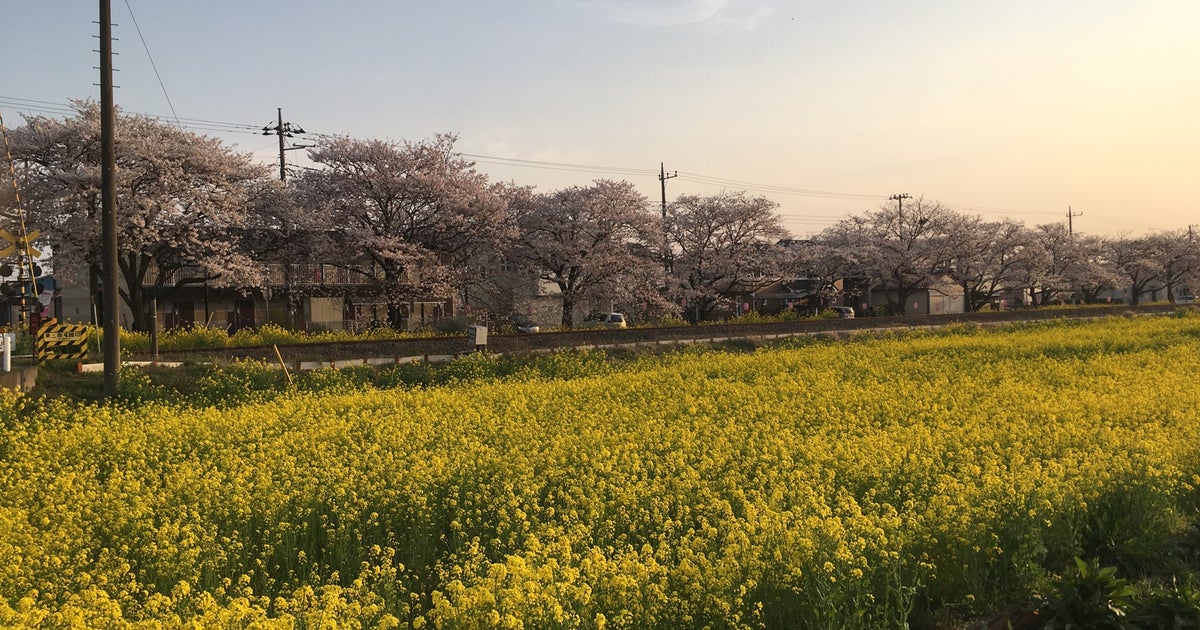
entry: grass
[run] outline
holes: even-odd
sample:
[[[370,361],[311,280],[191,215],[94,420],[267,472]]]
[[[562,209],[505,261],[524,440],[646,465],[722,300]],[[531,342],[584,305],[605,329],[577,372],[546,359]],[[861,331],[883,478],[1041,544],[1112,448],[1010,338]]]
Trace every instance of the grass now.
[[[74,365],[61,362],[50,364],[39,369],[36,386],[29,394],[34,397],[48,397],[68,400],[74,402],[98,402],[104,399],[103,372],[77,372]],[[122,373],[127,377],[131,374],[140,374],[164,390],[165,394],[178,397],[195,395],[204,376],[212,373],[219,368],[213,364],[190,363],[179,367],[150,366],[124,369]]]

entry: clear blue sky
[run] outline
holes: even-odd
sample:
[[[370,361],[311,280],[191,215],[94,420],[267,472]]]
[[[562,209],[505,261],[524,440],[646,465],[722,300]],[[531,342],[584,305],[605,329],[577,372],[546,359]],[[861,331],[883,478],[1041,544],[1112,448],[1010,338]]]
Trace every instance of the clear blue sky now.
[[[550,190],[606,177],[630,179],[653,201],[659,198],[658,163],[681,176],[668,182],[668,196],[747,188],[779,202],[788,227],[801,237],[848,215],[878,206],[892,193],[910,193],[989,217],[1012,216],[1030,225],[1064,220],[1069,206],[1079,213],[1076,230],[1108,236],[1200,224],[1200,82],[1200,3],[1193,0],[961,0],[827,2],[756,0],[257,1],[158,2],[113,0],[117,58],[117,104],[128,111],[165,115],[193,119],[260,127],[274,120],[276,109],[310,132],[417,141],[439,132],[458,133],[460,151],[479,157],[479,168],[494,177]],[[97,97],[97,3],[74,0],[7,0],[0,9],[1,111],[8,126],[20,125],[22,113],[52,113],[72,98]],[[275,139],[214,124],[208,132],[267,162],[278,160]],[[630,169],[625,171],[565,170],[496,163],[495,158]],[[301,150],[287,156],[303,164]]]

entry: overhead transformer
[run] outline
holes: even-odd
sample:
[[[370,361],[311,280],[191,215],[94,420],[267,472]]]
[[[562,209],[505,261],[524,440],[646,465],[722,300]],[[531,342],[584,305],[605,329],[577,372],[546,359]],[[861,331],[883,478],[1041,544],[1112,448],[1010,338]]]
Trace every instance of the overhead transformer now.
[[[85,325],[58,323],[54,318],[49,318],[41,323],[37,331],[35,355],[36,363],[40,366],[53,359],[83,359],[87,353],[89,327]]]

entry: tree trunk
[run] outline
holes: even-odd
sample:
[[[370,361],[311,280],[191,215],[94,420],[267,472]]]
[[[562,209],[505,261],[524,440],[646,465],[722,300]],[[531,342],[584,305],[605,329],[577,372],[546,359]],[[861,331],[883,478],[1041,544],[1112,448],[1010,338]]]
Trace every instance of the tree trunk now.
[[[907,315],[907,299],[913,295],[913,291],[902,285],[897,290],[897,301],[893,304],[895,312],[900,315]]]
[[[380,289],[387,302],[387,318],[389,327],[396,330],[404,330],[405,303],[400,300],[396,293],[392,293],[391,289],[398,286],[399,280],[402,275],[401,271],[390,265],[381,264],[383,275],[382,283]]]
[[[565,328],[570,328],[573,326],[574,314],[574,310],[576,303],[574,298],[567,293],[563,291],[561,321],[561,325]]]
[[[146,306],[145,291],[139,288],[127,291],[125,302],[129,308],[133,319],[130,326],[131,330],[142,332],[146,332],[149,330]]]
[[[700,298],[695,301],[696,319],[694,323],[707,322],[712,315],[718,304],[718,300],[711,298]]]
[[[124,280],[125,288],[121,294],[122,300],[131,313],[132,320],[129,324],[129,329],[136,331],[147,331],[148,327],[144,309],[145,300],[142,284],[142,274],[138,273],[139,262],[136,254],[127,254],[128,258],[123,257],[119,262],[119,269]],[[121,315],[118,313],[118,323]]]

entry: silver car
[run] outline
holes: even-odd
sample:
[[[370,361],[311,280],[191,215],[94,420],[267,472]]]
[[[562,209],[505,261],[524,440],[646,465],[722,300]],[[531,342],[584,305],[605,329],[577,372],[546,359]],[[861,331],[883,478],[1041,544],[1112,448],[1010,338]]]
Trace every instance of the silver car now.
[[[837,317],[841,319],[855,319],[855,313],[853,308],[848,306],[833,306],[828,309],[837,314]]]

